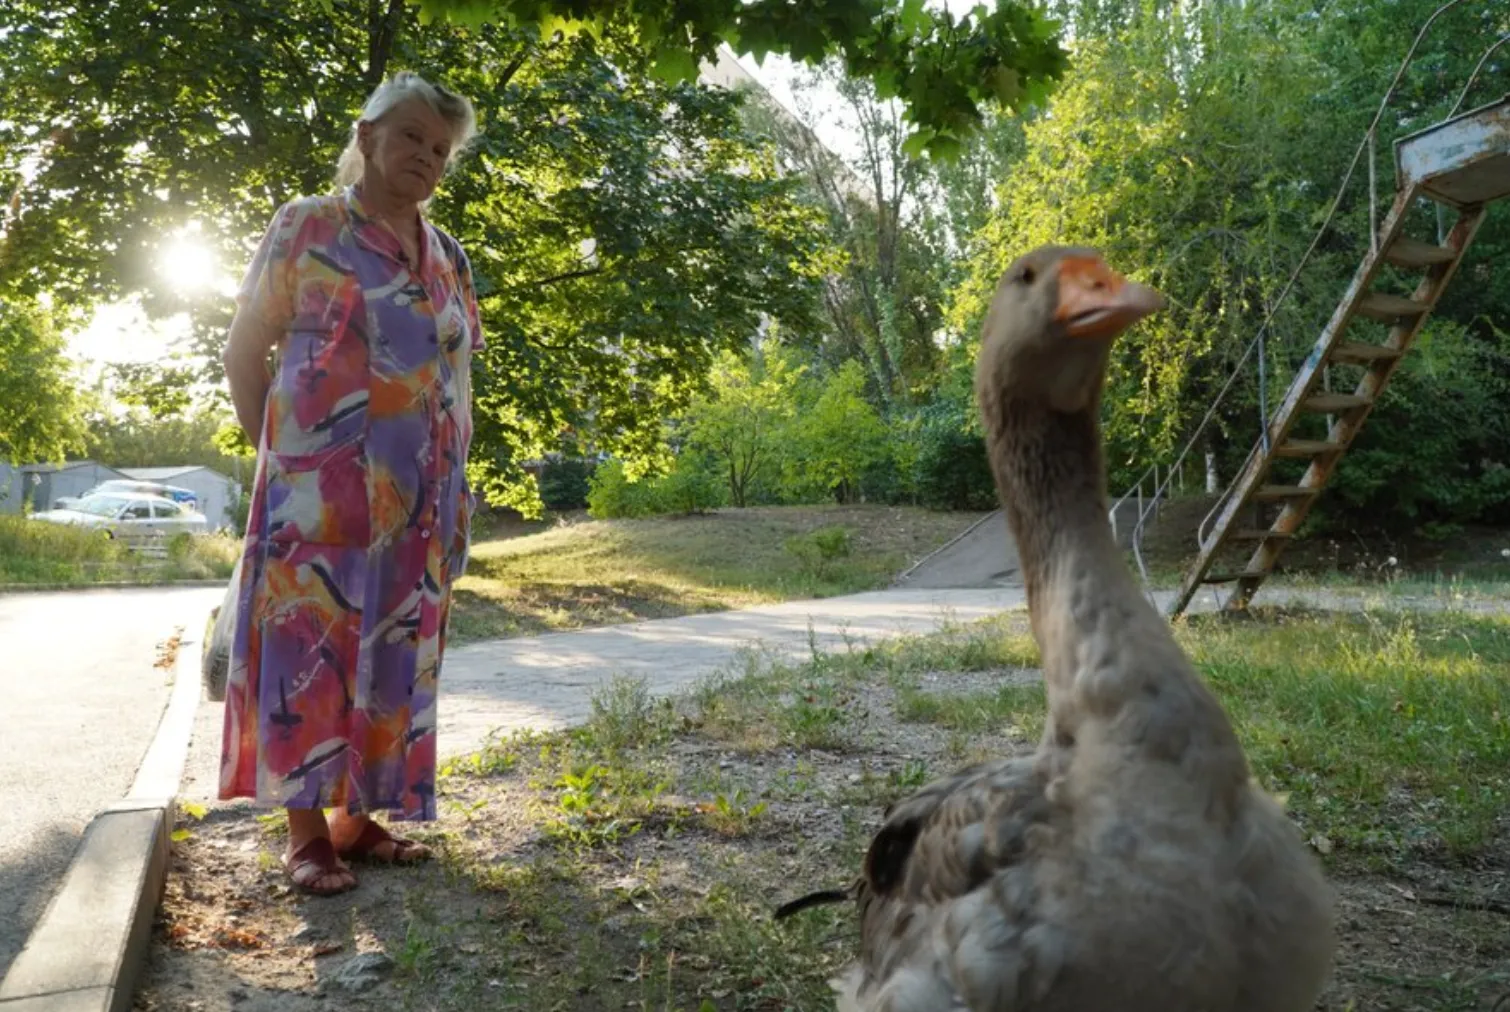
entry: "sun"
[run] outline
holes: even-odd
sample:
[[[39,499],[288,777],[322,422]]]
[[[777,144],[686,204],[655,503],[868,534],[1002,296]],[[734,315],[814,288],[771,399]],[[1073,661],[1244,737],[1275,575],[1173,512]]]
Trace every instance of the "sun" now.
[[[185,296],[199,294],[211,288],[218,279],[218,265],[214,251],[200,236],[195,222],[165,243],[159,252],[158,265],[159,274],[167,284]]]

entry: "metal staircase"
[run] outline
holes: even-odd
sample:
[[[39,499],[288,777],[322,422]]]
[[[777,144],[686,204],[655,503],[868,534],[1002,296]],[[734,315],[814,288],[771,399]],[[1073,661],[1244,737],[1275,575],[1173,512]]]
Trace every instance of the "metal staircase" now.
[[[1203,585],[1236,584],[1223,606],[1230,611],[1245,608],[1316,501],[1455,274],[1491,203],[1510,196],[1510,95],[1398,140],[1395,145],[1396,197],[1350,284],[1224,499],[1207,534],[1204,528],[1199,554],[1167,611],[1170,618],[1180,615]],[[1438,236],[1424,240],[1407,234],[1408,219],[1424,205],[1438,208]],[[1408,297],[1376,289],[1388,265],[1417,280]],[[1345,368],[1357,371],[1351,392],[1331,391],[1331,372]],[[1275,476],[1281,461],[1305,461],[1304,473],[1297,479]],[[1381,341],[1358,331],[1380,326],[1387,331]],[[1444,228],[1443,214],[1456,220]]]

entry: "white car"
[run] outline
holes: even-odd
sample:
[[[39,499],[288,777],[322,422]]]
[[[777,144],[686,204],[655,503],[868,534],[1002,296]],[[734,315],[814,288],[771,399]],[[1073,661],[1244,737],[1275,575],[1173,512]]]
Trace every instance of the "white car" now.
[[[167,498],[137,494],[94,494],[78,500],[69,506],[30,514],[31,519],[47,522],[73,525],[100,530],[129,544],[136,544],[169,538],[179,533],[206,534],[209,525],[205,516]]]

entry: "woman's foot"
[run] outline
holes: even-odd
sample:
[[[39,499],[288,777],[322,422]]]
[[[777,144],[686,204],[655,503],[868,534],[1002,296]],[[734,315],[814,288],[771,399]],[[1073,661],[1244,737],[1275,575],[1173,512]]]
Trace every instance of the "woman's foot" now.
[[[330,830],[322,809],[288,809],[289,844],[283,859],[285,871],[291,883],[302,890],[315,895],[328,896],[348,891],[358,885],[355,875],[337,854],[330,837]]]
[[[350,869],[339,859],[329,838],[316,836],[297,847],[291,846],[283,861],[286,874],[293,885],[310,894],[321,896],[333,896],[356,888],[357,881]]]
[[[365,815],[351,816],[338,813],[331,821],[331,838],[340,857],[349,860],[365,860],[391,864],[410,864],[430,857],[430,849],[423,844],[393,835],[381,825]]]

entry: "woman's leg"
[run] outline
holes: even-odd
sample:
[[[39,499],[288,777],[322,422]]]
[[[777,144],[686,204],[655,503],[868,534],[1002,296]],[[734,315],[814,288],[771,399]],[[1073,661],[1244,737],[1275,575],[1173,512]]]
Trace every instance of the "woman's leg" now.
[[[318,894],[332,894],[346,891],[356,886],[357,881],[354,874],[337,856],[332,845],[330,826],[322,808],[298,809],[291,808],[287,810],[289,832],[289,845],[284,860],[296,885]]]

